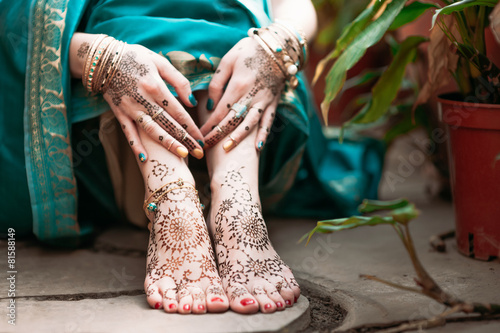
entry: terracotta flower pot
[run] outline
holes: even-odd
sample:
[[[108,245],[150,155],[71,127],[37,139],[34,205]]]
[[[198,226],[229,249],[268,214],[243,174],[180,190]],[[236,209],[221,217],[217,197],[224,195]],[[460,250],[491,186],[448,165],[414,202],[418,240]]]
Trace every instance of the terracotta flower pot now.
[[[482,260],[487,260],[493,257],[500,257],[500,161],[496,161],[496,157],[500,154],[500,105],[460,102],[452,95],[443,95],[438,99],[440,114],[448,129],[448,144],[450,155],[450,171],[456,218],[456,237],[459,251],[464,254]]]

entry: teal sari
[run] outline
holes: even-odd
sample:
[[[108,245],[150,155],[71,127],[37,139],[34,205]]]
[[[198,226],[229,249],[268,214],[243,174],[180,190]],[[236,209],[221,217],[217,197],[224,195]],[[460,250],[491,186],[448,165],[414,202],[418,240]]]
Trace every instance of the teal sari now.
[[[272,16],[268,2],[261,0],[156,0],[145,2],[134,0],[21,0],[0,2],[1,19],[6,23],[1,34],[0,65],[7,78],[2,81],[0,121],[0,213],[0,227],[15,227],[18,235],[33,233],[41,240],[55,244],[71,244],[91,236],[98,221],[120,217],[114,201],[113,192],[103,152],[94,138],[88,136],[97,117],[110,108],[101,96],[88,96],[78,80],[72,80],[69,73],[68,53],[71,36],[77,31],[107,34],[126,42],[140,44],[164,56],[190,80],[193,90],[205,90],[220,60],[231,47],[247,34],[249,28],[269,25]],[[267,212],[291,216],[332,217],[352,214],[362,198],[376,198],[383,157],[383,148],[378,142],[368,139],[351,140],[342,145],[323,136],[310,93],[304,78],[300,77],[299,88],[283,92],[272,130],[261,156],[260,179],[261,198]]]

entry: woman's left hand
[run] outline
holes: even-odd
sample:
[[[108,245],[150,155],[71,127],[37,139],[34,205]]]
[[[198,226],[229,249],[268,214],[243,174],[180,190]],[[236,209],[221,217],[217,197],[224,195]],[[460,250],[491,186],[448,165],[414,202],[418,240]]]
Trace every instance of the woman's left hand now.
[[[213,102],[215,109],[206,122],[200,129],[205,138],[205,148],[212,147],[224,138],[229,137],[223,146],[227,152],[245,138],[255,126],[259,125],[255,145],[257,149],[261,150],[267,138],[274,120],[276,108],[284,86],[285,76],[271,56],[252,38],[247,37],[238,42],[222,59],[209,85],[208,96]]]

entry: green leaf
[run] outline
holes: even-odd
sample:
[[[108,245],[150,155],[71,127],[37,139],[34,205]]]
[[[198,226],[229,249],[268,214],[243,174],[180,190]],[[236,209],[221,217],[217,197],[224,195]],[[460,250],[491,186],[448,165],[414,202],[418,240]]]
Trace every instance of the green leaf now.
[[[435,14],[433,15],[431,28],[433,28],[437,19],[440,14],[447,15],[457,12],[461,11],[467,7],[476,6],[483,6],[494,7],[498,2],[498,0],[463,0],[461,1],[455,2],[449,5],[435,11]]]
[[[372,22],[358,34],[346,48],[336,61],[330,70],[326,78],[325,97],[321,105],[322,113],[326,124],[327,122],[329,108],[330,104],[337,95],[345,81],[347,71],[353,67],[365,53],[367,49],[375,44],[380,40],[401,10],[407,0],[393,0],[378,19]]]
[[[370,217],[360,216],[351,216],[353,217],[324,221],[319,221],[316,227],[308,233],[303,236],[299,241],[300,242],[307,238],[306,246],[312,237],[316,232],[323,233],[331,233],[344,230],[353,229],[358,227],[367,226],[373,226],[383,224],[397,224],[392,217],[388,217],[374,216]]]
[[[417,52],[417,46],[428,39],[420,36],[410,36],[402,43],[400,49],[386,71],[383,74],[372,89],[372,100],[353,118],[344,124],[346,127],[352,124],[362,124],[373,123],[385,115],[388,111],[393,101],[396,97],[400,88],[401,83],[403,79],[407,64],[415,60]]]
[[[408,200],[403,198],[394,200],[390,201],[386,201],[374,200],[365,199],[357,209],[362,213],[369,213],[377,211],[386,210],[392,210],[397,209],[408,206],[410,204]]]
[[[419,211],[418,211],[413,203],[411,203],[403,207],[395,209],[390,212],[390,214],[395,221],[404,225],[408,224],[411,220],[419,216]]]
[[[368,7],[355,18],[349,25],[345,26],[340,36],[337,40],[334,49],[324,58],[319,62],[316,68],[314,77],[312,81],[314,84],[323,72],[326,66],[329,61],[338,57],[354,39],[357,36],[361,33],[366,26],[372,19],[381,7],[386,0],[381,1],[376,1],[374,5]]]
[[[388,29],[392,31],[396,30],[402,26],[407,24],[415,20],[423,14],[430,8],[439,8],[438,4],[432,3],[425,3],[416,1],[406,6],[405,6],[396,18],[392,24]]]

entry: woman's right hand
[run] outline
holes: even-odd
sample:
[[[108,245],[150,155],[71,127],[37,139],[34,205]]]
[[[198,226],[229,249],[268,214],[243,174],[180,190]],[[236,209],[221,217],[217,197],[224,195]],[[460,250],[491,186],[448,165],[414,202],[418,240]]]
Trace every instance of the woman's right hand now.
[[[104,96],[121,125],[130,145],[136,156],[145,152],[139,137],[137,125],[142,127],[147,134],[178,156],[184,158],[190,153],[195,157],[199,159],[203,157],[203,150],[198,142],[203,142],[203,136],[191,117],[169,90],[163,80],[167,82],[174,87],[181,101],[186,105],[194,107],[197,103],[192,94],[189,82],[166,58],[139,45],[130,45],[126,44],[123,52],[123,56]]]
[[[157,141],[174,154],[182,158],[186,157],[190,153],[198,159],[203,158],[203,136],[191,117],[178,100],[168,89],[164,80],[174,87],[183,104],[194,108],[196,101],[192,94],[189,82],[166,58],[140,45],[132,44],[126,44],[116,71],[110,81],[109,86],[103,97],[108,103],[120,123],[128,142],[137,158],[143,163],[147,158],[147,153],[141,142],[137,125],[141,126],[147,134]],[[87,49],[96,36],[82,33],[76,33],[73,38],[71,48],[70,63],[73,76],[80,77],[83,70],[81,64],[85,62],[87,55],[83,50]],[[74,55],[80,58],[73,61]]]

